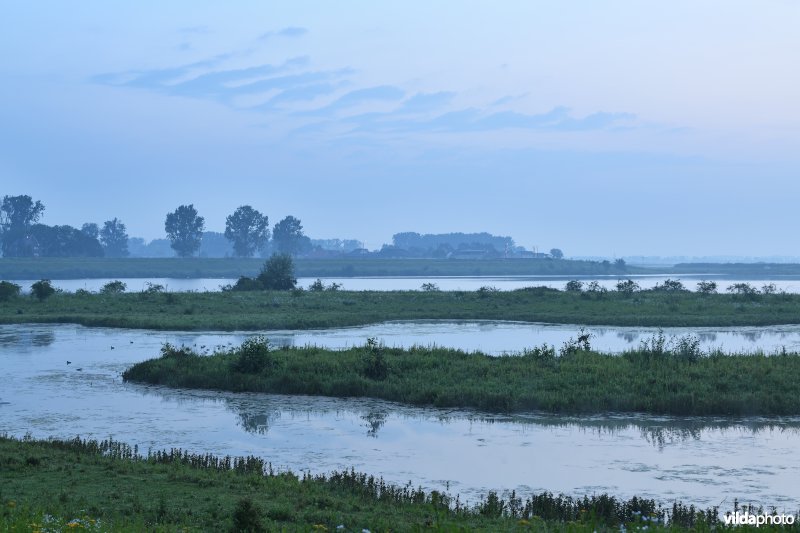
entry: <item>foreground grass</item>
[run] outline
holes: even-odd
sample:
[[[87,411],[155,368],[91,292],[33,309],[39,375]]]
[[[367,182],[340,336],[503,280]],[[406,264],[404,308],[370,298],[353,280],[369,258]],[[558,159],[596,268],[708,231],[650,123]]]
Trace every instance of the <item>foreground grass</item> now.
[[[175,387],[342,397],[371,397],[417,405],[472,408],[505,412],[537,410],[564,413],[640,412],[677,415],[800,415],[800,355],[723,355],[698,356],[697,352],[661,352],[641,350],[617,356],[571,348],[560,355],[548,346],[528,351],[524,355],[495,357],[449,349],[431,348],[387,349],[370,342],[367,347],[338,351],[307,347],[269,351],[261,341],[251,339],[238,348],[207,356],[198,355],[189,348],[162,347],[162,356],[133,365],[123,375],[124,380]]]
[[[511,260],[499,259],[477,260],[439,259],[420,258],[416,259],[345,258],[339,259],[311,259],[297,258],[295,262],[296,274],[301,277],[401,276],[471,276],[494,275],[605,275],[643,273],[654,273],[654,270],[627,266],[620,269],[614,265],[591,261],[542,259],[536,260]],[[237,278],[242,275],[253,276],[259,272],[266,260],[262,258],[0,258],[0,279],[43,279],[116,278],[187,278],[220,277]]]
[[[668,293],[656,291],[642,291],[628,295],[616,292],[594,294],[566,292],[539,287],[506,292],[486,290],[468,292],[376,291],[278,291],[256,292],[121,294],[113,295],[60,293],[40,302],[27,295],[0,303],[0,323],[75,323],[84,325],[167,330],[232,330],[299,329],[352,326],[394,320],[507,320],[535,322],[630,326],[750,326],[800,323],[800,295],[788,294],[757,295],[750,297],[727,294]]]
[[[475,506],[466,506],[444,494],[385,484],[383,480],[350,471],[316,476],[273,472],[263,460],[253,457],[236,459],[190,454],[176,450],[139,455],[135,449],[112,441],[37,441],[0,437],[0,531],[177,531],[271,531],[275,530],[306,531],[411,531],[428,530],[451,531],[577,531],[620,530],[621,525],[631,530],[728,529],[719,523],[716,508],[702,511],[676,503],[665,509],[652,500],[636,498],[626,501],[603,495],[576,499],[544,493],[526,498],[512,494],[501,497],[493,492]]]

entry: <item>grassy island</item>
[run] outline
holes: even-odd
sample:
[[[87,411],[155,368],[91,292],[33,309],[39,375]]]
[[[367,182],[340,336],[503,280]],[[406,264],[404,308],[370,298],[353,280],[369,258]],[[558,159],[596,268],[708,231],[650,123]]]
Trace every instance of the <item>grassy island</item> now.
[[[477,291],[323,291],[317,292],[305,290],[202,293],[174,293],[152,292],[114,294],[60,293],[41,301],[26,295],[14,297],[0,303],[0,323],[75,323],[84,325],[167,330],[236,330],[303,329],[351,326],[394,320],[497,320],[594,325],[641,326],[750,326],[800,323],[800,294],[701,294],[690,292],[639,291],[629,294],[618,292],[571,292],[539,287],[505,292],[485,288]]]
[[[373,477],[352,471],[336,472],[326,475],[296,475],[289,472],[273,472],[268,463],[257,457],[237,458],[196,455],[176,450],[139,454],[135,448],[113,441],[54,440],[46,441],[0,437],[0,531],[340,531],[534,531],[619,531],[622,524],[629,530],[728,530],[718,518],[716,509],[703,510],[669,501],[666,507],[645,498],[619,499],[605,494],[576,498],[547,493],[528,495],[490,493],[481,501],[469,506],[448,495],[411,486],[395,486]]]
[[[308,347],[271,350],[263,337],[255,337],[232,349],[209,355],[199,355],[187,347],[163,346],[161,357],[133,365],[123,375],[124,380],[175,387],[342,397],[370,397],[416,405],[474,408],[500,412],[537,410],[562,413],[639,412],[676,415],[800,415],[800,354],[754,355],[701,354],[690,342],[669,351],[656,341],[646,348],[614,356],[590,351],[576,341],[564,345],[559,352],[547,345],[518,355],[495,357],[449,349],[432,348],[386,349],[371,339],[365,347],[339,351]]]

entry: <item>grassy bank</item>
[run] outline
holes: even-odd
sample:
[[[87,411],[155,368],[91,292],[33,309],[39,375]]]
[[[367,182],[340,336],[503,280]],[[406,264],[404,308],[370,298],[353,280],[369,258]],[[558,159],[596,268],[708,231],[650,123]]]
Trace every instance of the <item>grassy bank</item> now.
[[[378,291],[331,291],[321,292],[297,291],[198,293],[56,294],[41,302],[30,296],[22,296],[0,303],[0,323],[75,323],[83,325],[172,330],[228,330],[301,329],[352,326],[392,320],[501,320],[594,325],[643,326],[730,326],[800,324],[800,295],[776,294],[745,296],[726,294],[710,295],[645,291],[628,295],[616,292],[600,293],[575,293],[543,288],[505,292],[487,290],[466,292]]]
[[[124,444],[108,441],[32,441],[0,437],[0,477],[0,531],[180,531],[329,531],[467,531],[587,531],[631,529],[665,530],[664,519],[671,519],[672,530],[722,528],[715,508],[702,511],[676,503],[664,508],[652,500],[636,498],[627,501],[604,495],[576,499],[549,494],[499,496],[493,492],[475,506],[464,506],[449,496],[408,486],[398,487],[366,475],[348,471],[316,476],[274,472],[259,458],[234,459],[190,454],[176,450],[141,455]]]
[[[161,357],[133,365],[123,374],[124,380],[175,387],[342,397],[371,397],[417,405],[472,408],[506,412],[537,410],[564,413],[640,412],[676,415],[800,415],[800,354],[768,356],[744,355],[702,355],[690,342],[670,351],[656,344],[618,356],[592,352],[576,341],[558,351],[547,347],[530,350],[523,355],[495,357],[449,349],[432,348],[386,349],[371,341],[366,347],[337,351],[312,347],[269,350],[261,338],[247,340],[241,347],[208,356],[200,356],[188,348],[163,347]]]
[[[537,260],[507,260],[501,259],[479,260],[419,259],[306,259],[300,258],[295,260],[296,274],[301,277],[403,276],[474,276],[497,275],[553,275],[580,276],[649,273],[654,271],[635,267],[617,268],[613,265],[590,261],[541,259]],[[0,258],[0,279],[43,279],[119,278],[237,278],[242,275],[253,276],[259,272],[265,261],[261,258],[246,259],[236,258]]]

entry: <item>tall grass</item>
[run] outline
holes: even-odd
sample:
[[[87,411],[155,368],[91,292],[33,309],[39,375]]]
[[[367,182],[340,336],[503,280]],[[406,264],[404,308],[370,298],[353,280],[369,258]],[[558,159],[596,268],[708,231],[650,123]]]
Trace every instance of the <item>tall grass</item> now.
[[[340,397],[372,397],[415,405],[474,408],[497,412],[541,411],[564,413],[639,412],[676,415],[800,415],[800,355],[733,354],[685,352],[678,346],[666,351],[663,346],[643,347],[617,355],[602,354],[575,346],[558,352],[549,346],[526,351],[523,355],[495,357],[443,348],[415,347],[408,349],[377,348],[373,343],[365,347],[336,351],[313,347],[271,350],[268,365],[255,372],[240,372],[241,349],[233,349],[208,356],[164,356],[134,365],[123,373],[124,380],[177,387]],[[380,374],[373,373],[379,359]]]
[[[631,529],[724,529],[716,508],[700,509],[674,501],[664,506],[651,499],[635,497],[626,500],[605,494],[577,497],[548,493],[524,495],[513,492],[490,492],[475,504],[465,505],[457,496],[407,485],[394,485],[377,477],[351,470],[322,474],[275,472],[263,459],[255,457],[235,458],[191,453],[178,449],[141,453],[137,449],[115,441],[14,439],[0,436],[0,462],[3,466],[3,483],[0,487],[0,529],[12,531],[49,530],[140,531],[172,531],[182,529],[211,531],[312,530],[437,530],[555,530],[584,531]]]
[[[134,328],[184,330],[210,330],[301,329],[350,326],[393,320],[447,319],[452,320],[509,320],[535,322],[635,326],[726,326],[800,324],[800,294],[760,294],[753,297],[734,294],[700,294],[689,292],[642,291],[630,294],[622,292],[570,292],[539,287],[506,292],[484,291],[284,291],[201,293],[176,293],[144,292],[129,294],[54,294],[42,303],[29,296],[19,296],[0,303],[0,323],[48,322]]]

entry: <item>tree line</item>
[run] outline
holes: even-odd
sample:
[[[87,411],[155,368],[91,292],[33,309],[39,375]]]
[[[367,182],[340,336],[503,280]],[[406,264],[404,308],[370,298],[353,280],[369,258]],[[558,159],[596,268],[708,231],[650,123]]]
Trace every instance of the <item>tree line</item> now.
[[[117,218],[106,221],[102,225],[92,222],[84,223],[80,229],[67,225],[46,225],[39,222],[45,210],[45,205],[27,195],[11,196],[5,195],[0,206],[0,248],[4,257],[125,257],[129,255],[128,244],[129,238],[125,224]],[[304,233],[301,221],[290,215],[281,220],[270,230],[268,216],[248,205],[242,205],[226,218],[224,237],[231,243],[234,255],[238,257],[251,257],[271,243],[275,250],[283,254],[296,255],[309,251],[312,247],[311,241]],[[205,221],[192,204],[180,206],[166,215],[164,228],[171,247],[179,257],[192,257],[200,248],[205,228]]]

